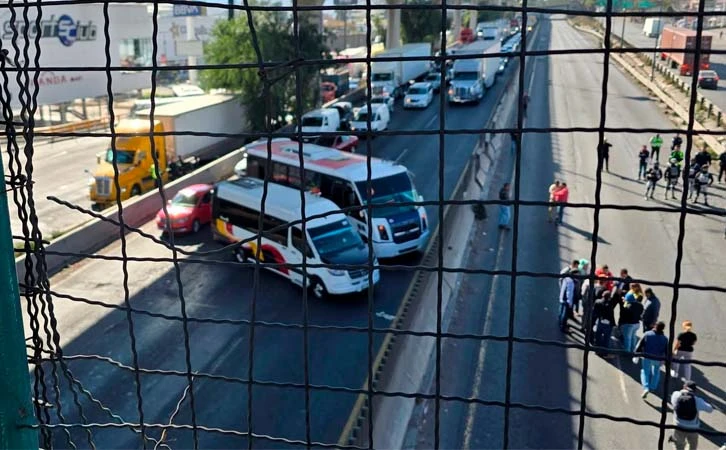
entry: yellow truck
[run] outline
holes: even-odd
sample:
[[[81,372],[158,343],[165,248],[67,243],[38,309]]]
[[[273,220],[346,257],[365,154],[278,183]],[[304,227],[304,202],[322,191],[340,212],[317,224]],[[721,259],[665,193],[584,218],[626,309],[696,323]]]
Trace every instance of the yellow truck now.
[[[153,141],[157,156],[158,178],[164,183],[184,175],[205,163],[242,145],[242,138],[166,133],[171,132],[182,133],[186,132],[238,134],[243,132],[245,125],[244,109],[238,97],[227,95],[202,95],[155,107]],[[117,165],[121,201],[142,194],[155,188],[154,159],[152,155],[152,140],[149,135],[151,115],[150,109],[136,112],[136,117],[119,121],[114,130],[117,135],[114,146],[97,155],[97,165],[89,182],[89,195],[93,209],[100,210],[115,205],[117,197],[114,176],[114,154]]]

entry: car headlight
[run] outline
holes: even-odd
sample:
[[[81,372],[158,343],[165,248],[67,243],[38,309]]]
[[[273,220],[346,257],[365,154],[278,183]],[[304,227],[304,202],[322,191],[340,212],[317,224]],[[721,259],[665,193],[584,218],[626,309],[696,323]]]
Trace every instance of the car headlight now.
[[[452,88],[451,87],[448,91],[448,95],[454,95],[454,89]]]
[[[330,275],[335,276],[342,276],[346,275],[346,271],[341,269],[327,269]]]
[[[383,225],[378,225],[377,230],[378,228],[379,237],[380,235],[381,240],[389,240],[389,236],[385,226]]]
[[[89,187],[94,186],[95,184],[95,178],[91,177],[90,177],[87,182]]]
[[[120,192],[123,193],[124,193],[128,190],[124,187],[122,188],[121,188]]]

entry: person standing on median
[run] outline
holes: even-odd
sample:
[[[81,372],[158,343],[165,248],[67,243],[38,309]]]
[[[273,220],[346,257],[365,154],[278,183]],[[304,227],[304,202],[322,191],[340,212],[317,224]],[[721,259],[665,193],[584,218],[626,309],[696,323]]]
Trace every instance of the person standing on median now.
[[[510,229],[509,223],[511,216],[511,205],[507,204],[500,204],[499,209],[499,228],[506,229]],[[504,201],[508,201],[509,197],[510,183],[504,183],[499,193],[499,200]]]
[[[663,140],[659,133],[657,134],[650,139],[651,153],[651,158],[654,162],[659,160],[659,155],[663,142]]]
[[[665,358],[668,350],[668,338],[664,335],[665,323],[659,320],[654,328],[644,334],[636,347],[636,351],[643,354],[641,358],[641,383],[643,387],[643,392],[641,396],[644,400],[650,392],[655,392],[658,387],[660,379],[660,369],[664,359],[652,359],[649,357],[661,358]]]
[[[660,300],[655,295],[651,288],[646,288],[645,293],[644,310],[642,316],[642,327],[644,333],[652,329],[658,321],[661,304]]]
[[[696,450],[698,443],[700,424],[699,412],[711,413],[714,407],[696,394],[697,387],[695,383],[691,381],[685,381],[683,388],[679,391],[675,391],[672,395],[670,401],[674,414],[674,423],[678,428],[674,430],[673,435],[669,437],[669,441],[673,443],[676,450],[684,450],[687,443],[690,450]]]

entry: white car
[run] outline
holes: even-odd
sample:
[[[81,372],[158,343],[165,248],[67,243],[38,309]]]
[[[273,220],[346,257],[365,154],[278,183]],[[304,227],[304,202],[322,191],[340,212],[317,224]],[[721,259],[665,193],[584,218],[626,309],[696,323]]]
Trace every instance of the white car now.
[[[431,84],[434,91],[435,92],[439,92],[441,85],[441,73],[431,72],[425,77],[424,82],[429,83]]]
[[[429,106],[433,100],[433,89],[431,83],[414,83],[408,90],[404,99],[404,108],[425,108]]]
[[[386,106],[391,114],[394,112],[394,101],[395,101],[393,97],[389,95],[376,95],[371,97],[371,105],[378,105],[382,104]]]
[[[371,106],[373,113],[369,114],[367,105],[360,108],[354,114],[353,119],[350,123],[351,131],[357,135],[365,135],[368,129],[368,119],[370,116],[370,129],[373,131],[382,131],[387,129],[390,121],[390,114],[388,108],[382,104],[375,104]]]

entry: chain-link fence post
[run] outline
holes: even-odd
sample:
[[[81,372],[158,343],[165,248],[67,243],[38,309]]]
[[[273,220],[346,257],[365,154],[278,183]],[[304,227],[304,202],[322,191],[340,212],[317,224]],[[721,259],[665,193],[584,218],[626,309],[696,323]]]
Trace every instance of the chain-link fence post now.
[[[31,399],[30,384],[24,337],[23,325],[14,256],[14,251],[2,161],[0,159],[0,186],[3,190],[0,194],[0,266],[1,272],[0,277],[0,448],[13,449],[38,449],[37,431],[29,427],[20,426],[35,423]]]

